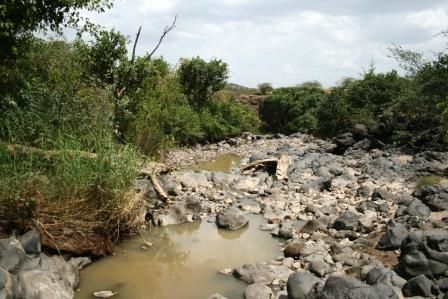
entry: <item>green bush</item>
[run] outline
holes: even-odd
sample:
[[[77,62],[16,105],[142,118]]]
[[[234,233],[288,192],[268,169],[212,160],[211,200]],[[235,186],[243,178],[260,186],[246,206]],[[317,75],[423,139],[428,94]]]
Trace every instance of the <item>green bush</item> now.
[[[272,94],[267,97],[262,103],[260,110],[260,117],[266,127],[274,132],[291,133],[297,132],[310,133],[314,133],[317,128],[316,111],[320,104],[324,99],[326,94],[321,85],[317,82],[308,82],[296,87],[280,88],[274,90]]]
[[[219,100],[213,99],[200,111],[201,124],[205,134],[205,138],[209,141],[214,141],[222,139],[229,136],[233,136],[246,131],[253,131],[258,128],[259,124],[258,118],[253,110],[233,99]]]

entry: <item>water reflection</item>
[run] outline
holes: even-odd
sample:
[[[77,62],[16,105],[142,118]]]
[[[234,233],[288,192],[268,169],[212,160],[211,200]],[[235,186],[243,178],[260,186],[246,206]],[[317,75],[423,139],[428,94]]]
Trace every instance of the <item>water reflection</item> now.
[[[154,245],[149,249],[143,250],[144,243],[140,237],[125,243],[118,248],[115,256],[103,259],[82,271],[80,291],[76,293],[75,299],[93,299],[92,292],[102,290],[111,290],[119,293],[115,298],[145,299],[149,298],[160,299],[190,299],[207,298],[211,293],[219,292],[231,298],[242,298],[245,284],[229,276],[217,274],[217,270],[237,266],[247,262],[255,262],[270,259],[278,255],[280,250],[275,240],[266,233],[257,230],[262,219],[254,216],[250,218],[251,225],[237,231],[225,231],[217,229],[215,223],[208,221],[196,222],[164,228],[156,228],[142,236]]]

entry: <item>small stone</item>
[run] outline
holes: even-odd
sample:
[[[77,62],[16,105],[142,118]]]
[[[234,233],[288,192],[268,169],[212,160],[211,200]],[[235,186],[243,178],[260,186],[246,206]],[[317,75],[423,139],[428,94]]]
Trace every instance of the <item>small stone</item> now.
[[[108,291],[102,291],[94,292],[93,295],[97,298],[108,298],[113,296],[117,294],[117,293],[107,290]]]
[[[230,268],[226,268],[221,270],[218,272],[225,275],[229,275],[232,274],[232,269]]]

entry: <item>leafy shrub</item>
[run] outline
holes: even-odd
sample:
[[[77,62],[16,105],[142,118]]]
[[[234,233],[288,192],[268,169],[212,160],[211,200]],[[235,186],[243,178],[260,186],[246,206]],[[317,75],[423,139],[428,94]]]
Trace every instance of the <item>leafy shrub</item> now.
[[[309,82],[296,87],[280,88],[276,90],[264,100],[260,108],[260,116],[265,125],[271,130],[276,132],[291,133],[297,132],[314,133],[317,127],[317,122],[315,114],[318,107],[325,97],[325,91],[319,83],[315,82]]]
[[[205,134],[206,139],[210,141],[215,141],[229,136],[233,136],[246,131],[254,131],[259,125],[259,121],[254,111],[242,104],[232,98],[227,100],[211,100],[201,111],[201,124]]]

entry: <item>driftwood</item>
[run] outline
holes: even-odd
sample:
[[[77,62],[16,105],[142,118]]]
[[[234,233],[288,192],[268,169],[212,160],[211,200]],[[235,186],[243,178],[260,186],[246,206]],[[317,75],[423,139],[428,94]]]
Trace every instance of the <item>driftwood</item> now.
[[[287,178],[287,172],[290,162],[290,157],[288,156],[280,156],[280,158],[272,158],[260,160],[255,161],[244,167],[241,170],[243,174],[262,168],[268,168],[275,169],[275,175],[277,179],[281,180]]]
[[[277,164],[276,173],[276,178],[280,180],[287,178],[287,174],[288,168],[290,164],[290,157],[288,156],[282,155],[278,160]]]
[[[265,167],[270,167],[275,168],[277,164],[278,160],[279,159],[273,158],[269,158],[271,159],[267,159],[259,160],[255,161],[242,168],[242,173],[246,173],[250,171],[255,171],[253,170],[259,169]]]
[[[152,185],[154,190],[158,197],[159,198],[166,202],[169,198],[161,186],[155,174],[146,170],[140,170],[139,174],[144,176],[148,177]]]

